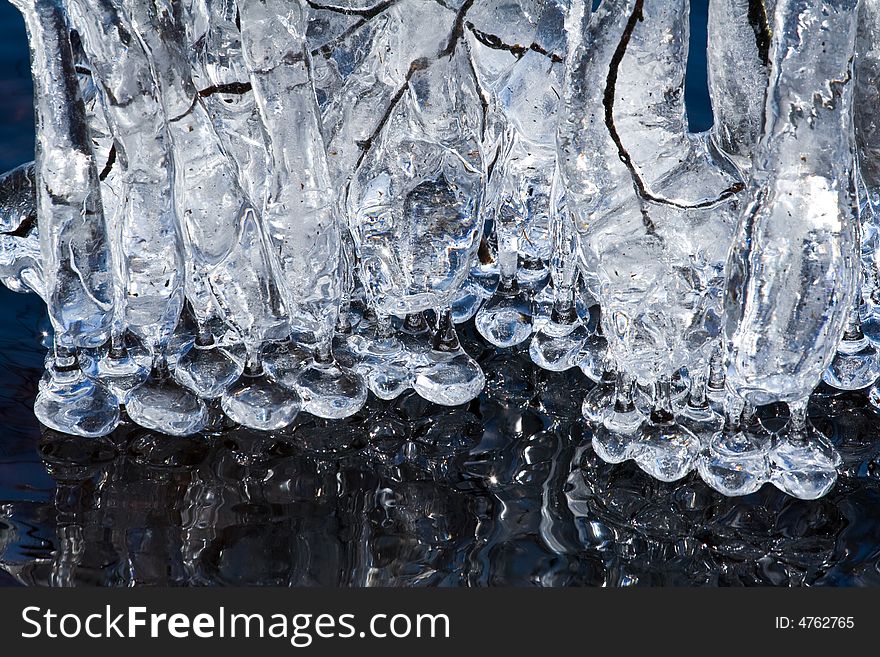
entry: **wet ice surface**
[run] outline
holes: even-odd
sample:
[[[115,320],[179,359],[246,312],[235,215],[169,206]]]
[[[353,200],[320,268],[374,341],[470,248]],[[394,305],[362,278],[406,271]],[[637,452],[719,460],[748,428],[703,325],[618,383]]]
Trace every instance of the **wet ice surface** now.
[[[31,410],[44,354],[39,335],[47,324],[38,298],[2,292],[1,302],[12,310],[0,328],[0,416],[5,428],[0,446],[0,583],[40,585],[231,584],[362,586],[607,585],[880,585],[880,446],[873,444],[880,422],[860,393],[814,398],[811,413],[819,426],[829,429],[845,460],[842,476],[827,497],[810,503],[792,499],[768,485],[746,498],[725,498],[711,491],[693,474],[673,485],[652,480],[632,463],[610,466],[595,456],[579,409],[590,383],[578,370],[554,374],[533,366],[526,350],[496,351],[485,348],[470,323],[462,333],[466,350],[477,357],[487,376],[486,391],[470,405],[452,409],[433,406],[409,392],[392,403],[371,398],[363,412],[345,421],[324,422],[303,413],[293,427],[275,435],[233,430],[195,439],[171,439],[128,425],[115,432],[110,443],[76,443],[40,429]],[[763,414],[769,428],[782,424],[770,409]]]
[[[339,423],[320,423],[304,413],[293,429],[271,437],[231,431],[203,439],[171,440],[128,425],[113,435],[114,447],[93,443],[94,464],[64,463],[66,456],[82,456],[82,445],[42,433],[31,411],[45,351],[38,338],[47,324],[41,300],[0,290],[0,479],[0,584],[128,584],[523,585],[799,584],[880,585],[880,447],[873,445],[880,421],[860,394],[814,399],[813,414],[820,428],[828,427],[845,460],[844,472],[828,496],[814,503],[794,500],[768,485],[749,497],[732,499],[713,493],[693,475],[673,485],[654,481],[631,463],[609,466],[594,455],[579,407],[590,385],[578,371],[553,375],[534,366],[525,351],[492,352],[475,341],[473,328],[462,331],[467,351],[478,358],[487,375],[487,390],[469,406],[453,410],[430,405],[410,393],[392,403],[371,402],[358,416]],[[15,8],[0,4],[0,145],[0,172],[33,158],[33,132],[26,42],[10,33],[22,27]]]

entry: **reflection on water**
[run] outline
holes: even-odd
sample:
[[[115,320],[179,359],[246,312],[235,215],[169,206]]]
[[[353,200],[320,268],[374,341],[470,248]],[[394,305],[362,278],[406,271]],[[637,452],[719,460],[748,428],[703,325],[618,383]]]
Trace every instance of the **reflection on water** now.
[[[587,382],[580,373],[552,374],[531,366],[526,354],[482,352],[480,360],[489,381],[485,394],[466,408],[443,409],[410,395],[389,404],[372,400],[359,416],[330,424],[304,415],[294,428],[272,436],[231,429],[205,439],[175,440],[125,426],[105,442],[83,442],[39,429],[29,409],[42,360],[36,305],[14,322],[17,336],[0,343],[2,410],[6,434],[0,448],[0,582],[45,585],[264,585],[389,586],[582,585],[880,584],[880,471],[874,439],[880,423],[856,395],[816,399],[815,408],[825,408],[837,443],[846,457],[846,472],[828,498],[814,502],[794,501],[768,486],[749,498],[731,499],[718,496],[693,477],[672,486],[655,481],[631,465],[609,466],[595,457],[578,410]],[[482,351],[466,329],[466,348],[476,355]]]

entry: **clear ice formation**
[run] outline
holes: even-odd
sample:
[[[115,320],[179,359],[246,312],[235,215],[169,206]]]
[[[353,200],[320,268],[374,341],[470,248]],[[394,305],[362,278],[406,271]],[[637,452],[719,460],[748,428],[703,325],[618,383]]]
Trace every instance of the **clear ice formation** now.
[[[42,266],[42,290],[56,336],[56,341],[68,348],[99,346],[108,338],[113,309],[113,278],[109,233],[102,203],[97,166],[91,149],[89,129],[75,69],[74,59],[63,12],[53,0],[14,3],[24,16],[31,48],[37,132],[35,179],[37,214],[39,218],[40,259]]]
[[[713,143],[741,169],[748,170],[751,165],[752,149],[757,142],[762,129],[764,114],[764,101],[770,63],[772,2],[745,0],[721,0],[709,3],[708,30],[712,34],[711,46],[707,50],[708,80],[715,123],[712,132]]]
[[[728,390],[755,405],[786,401],[793,410],[789,429],[769,450],[772,483],[798,497],[818,497],[830,488],[839,458],[824,436],[804,418],[809,395],[833,360],[858,290],[860,274],[857,207],[853,167],[852,112],[852,66],[858,20],[857,1],[823,3],[818,13],[815,4],[804,0],[780,0],[773,28],[776,35],[766,102],[764,131],[755,151],[749,196],[728,261],[725,330],[729,356]],[[829,82],[821,89],[814,88],[816,75]],[[828,38],[835,38],[835,48],[827,48]]]
[[[243,1],[238,4],[241,27],[242,51],[265,132],[270,160],[268,194],[262,207],[263,221],[273,251],[277,256],[283,288],[292,311],[291,320],[297,330],[313,334],[316,342],[326,341],[335,323],[341,291],[340,261],[341,255],[341,220],[334,212],[331,180],[311,72],[310,54],[306,45],[308,8],[302,1],[266,0],[262,2]]]
[[[630,460],[659,480],[674,481],[693,472],[727,496],[749,494],[768,482],[801,499],[820,497],[834,485],[840,460],[833,443],[809,421],[808,399],[821,380],[830,390],[864,391],[880,413],[880,129],[876,115],[880,51],[879,0],[713,0],[709,7],[707,64],[714,125],[703,134],[689,131],[683,89],[690,47],[688,0],[375,0],[187,0],[13,0],[25,18],[31,45],[38,132],[36,159],[0,177],[0,280],[14,292],[37,292],[47,304],[56,339],[34,410],[41,421],[57,430],[92,437],[114,430],[122,404],[135,422],[174,436],[217,430],[230,422],[260,431],[286,431],[302,411],[329,420],[355,415],[371,393],[387,401],[412,388],[429,402],[456,407],[477,397],[487,383],[480,366],[464,349],[455,324],[473,320],[477,335],[499,349],[526,349],[537,366],[554,371],[578,368],[595,383],[581,406],[592,447],[607,462]],[[790,407],[787,425],[773,433],[756,420],[756,406],[782,402]]]
[[[482,232],[481,202],[485,183],[485,165],[480,140],[484,117],[474,74],[456,12],[433,2],[405,0],[391,8],[392,35],[401,41],[392,52],[391,67],[400,66],[398,59],[410,60],[396,97],[374,133],[362,141],[347,194],[347,210],[363,283],[370,299],[380,313],[400,315],[448,306],[464,281],[477,250]],[[393,77],[397,72],[380,69],[374,72],[382,78]],[[434,47],[426,52],[426,41]]]
[[[238,25],[239,15],[235,0],[194,0],[184,4],[187,47],[184,52],[189,54],[192,69],[190,74],[203,104],[211,119],[223,149],[233,161],[240,184],[255,207],[261,207],[266,195],[268,178],[266,174],[268,153],[263,136],[263,128],[242,53],[241,33]]]
[[[35,292],[45,299],[42,286],[43,277],[39,235],[37,229],[37,211],[35,177],[36,172],[34,163],[26,163],[0,177],[0,267],[0,279],[7,288],[20,293]]]
[[[756,148],[748,199],[730,255],[727,277],[725,337],[729,344],[728,386],[754,404],[806,400],[833,357],[855,294],[858,275],[852,133],[852,56],[857,16],[856,1],[825,3],[822,14],[815,12],[814,3],[795,0],[781,0],[774,31],[778,34],[773,54],[772,74],[767,95],[764,133]],[[829,82],[817,90],[814,75]],[[825,39],[835,38],[835,48],[828,48]],[[801,25],[816,26],[806,31]]]
[[[569,69],[559,130],[560,168],[567,192],[567,203],[574,218],[584,275],[601,305],[603,331],[616,362],[636,378],[647,383],[707,357],[720,310],[718,289],[723,283],[724,261],[736,221],[735,206],[744,184],[729,161],[709,147],[710,136],[689,134],[686,125],[683,92],[687,47],[687,3],[679,0],[645,3],[633,0],[603,3],[593,15],[573,5],[570,30]]]
[[[97,82],[108,124],[113,132],[116,147],[113,165],[121,168],[120,195],[115,214],[110,223],[115,244],[120,293],[115,305],[127,328],[156,350],[162,350],[173,332],[183,305],[185,264],[182,231],[172,191],[176,186],[168,123],[160,94],[160,84],[154,77],[146,48],[136,33],[122,0],[66,0],[66,7],[73,27],[79,35]]]

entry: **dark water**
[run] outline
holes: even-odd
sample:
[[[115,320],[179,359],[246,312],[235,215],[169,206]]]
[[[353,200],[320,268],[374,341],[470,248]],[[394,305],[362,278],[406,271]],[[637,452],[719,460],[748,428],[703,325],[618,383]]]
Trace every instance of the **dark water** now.
[[[42,431],[30,411],[45,352],[40,340],[47,325],[40,300],[0,290],[0,585],[254,584],[358,586],[606,585],[880,585],[880,420],[858,395],[815,398],[811,413],[831,432],[846,461],[842,477],[827,498],[814,502],[795,501],[767,486],[752,496],[733,500],[715,494],[693,476],[674,485],[655,482],[630,464],[609,467],[594,456],[578,408],[589,384],[579,372],[552,375],[533,366],[523,351],[486,351],[468,327],[462,332],[466,349],[479,358],[489,383],[481,398],[464,408],[435,407],[410,394],[389,404],[372,400],[356,418],[331,424],[303,415],[292,429],[270,436],[238,430],[192,440],[176,440],[125,425],[107,441],[83,442]],[[16,11],[0,1],[0,169],[9,168],[32,157],[33,133],[25,43]],[[690,126],[704,128],[712,122],[694,58],[688,90]]]

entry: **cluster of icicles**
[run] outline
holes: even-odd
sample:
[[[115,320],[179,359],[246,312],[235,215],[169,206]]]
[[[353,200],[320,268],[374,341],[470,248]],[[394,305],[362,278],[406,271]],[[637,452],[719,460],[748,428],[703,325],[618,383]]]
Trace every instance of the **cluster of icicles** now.
[[[282,431],[302,411],[327,419],[350,417],[373,395],[389,401],[410,388],[432,403],[454,406],[474,400],[486,383],[479,365],[459,344],[455,325],[472,320],[483,339],[502,349],[526,345],[535,364],[553,372],[579,367],[595,384],[582,403],[595,451],[607,462],[633,461],[655,478],[674,482],[696,469],[708,485],[727,495],[749,494],[768,482],[799,498],[819,498],[835,483],[840,456],[807,418],[807,401],[820,380],[839,390],[864,390],[880,405],[880,309],[876,258],[880,179],[880,131],[875,124],[880,66],[880,0],[712,0],[709,16],[708,72],[715,124],[707,133],[688,132],[683,93],[688,52],[689,0],[542,0],[388,1],[205,0],[10,0],[22,11],[29,33],[38,132],[36,158],[0,180],[0,276],[10,290],[38,292],[47,304],[55,339],[34,409],[42,424],[82,437],[110,434],[120,421],[120,406],[140,426],[180,437],[235,424],[266,431]],[[780,401],[791,409],[787,427],[772,434],[756,419],[755,408]]]

